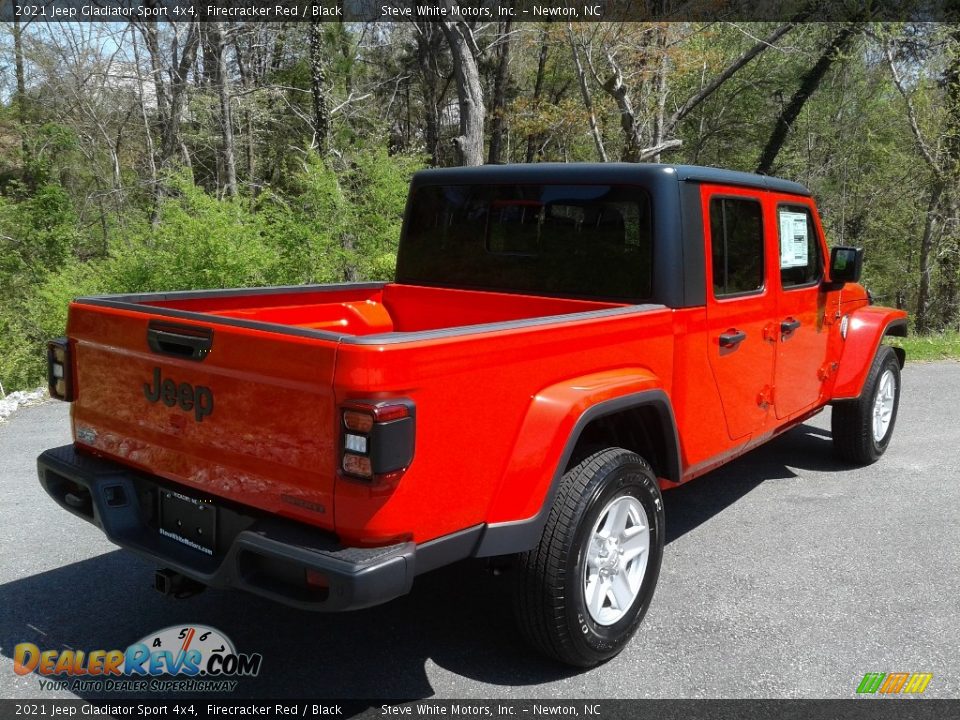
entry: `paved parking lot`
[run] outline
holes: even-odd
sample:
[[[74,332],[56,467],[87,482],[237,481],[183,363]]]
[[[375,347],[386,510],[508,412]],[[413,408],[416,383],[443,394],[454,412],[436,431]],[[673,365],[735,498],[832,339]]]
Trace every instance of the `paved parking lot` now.
[[[419,578],[413,594],[382,607],[343,615],[320,615],[291,610],[244,594],[209,591],[188,600],[171,600],[151,590],[153,567],[115,548],[93,527],[59,509],[41,490],[35,476],[35,457],[44,448],[69,442],[66,404],[50,402],[20,411],[0,427],[0,687],[5,698],[70,696],[39,691],[37,676],[15,676],[12,666],[13,645],[31,641],[42,648],[119,649],[151,632],[180,623],[203,623],[222,629],[242,651],[264,654],[261,676],[240,682],[240,697],[443,698],[549,698],[850,697],[865,672],[932,672],[926,696],[960,698],[960,458],[960,363],[907,366],[899,421],[890,450],[876,466],[854,470],[837,463],[830,449],[829,411],[737,462],[665,495],[668,535],[660,584],[645,623],[627,651],[606,665],[579,673],[542,660],[527,650],[515,631],[509,605],[510,574],[493,575],[479,562],[468,562]]]

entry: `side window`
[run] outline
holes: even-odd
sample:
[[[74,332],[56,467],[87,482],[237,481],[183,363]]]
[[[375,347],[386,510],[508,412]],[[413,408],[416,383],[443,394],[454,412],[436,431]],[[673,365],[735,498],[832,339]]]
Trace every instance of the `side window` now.
[[[809,285],[816,282],[821,278],[823,264],[816,229],[810,209],[803,205],[780,205],[777,210],[779,235],[781,286],[786,289],[793,287]]]
[[[761,207],[759,201],[752,199],[728,198],[715,198],[710,201],[711,248],[713,271],[713,288],[715,297],[721,297],[762,291],[764,284],[764,246]]]

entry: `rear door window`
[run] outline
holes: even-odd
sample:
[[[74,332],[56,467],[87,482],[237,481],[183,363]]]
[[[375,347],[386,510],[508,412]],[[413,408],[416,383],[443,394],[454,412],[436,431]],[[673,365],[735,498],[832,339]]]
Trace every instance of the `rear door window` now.
[[[764,285],[764,243],[761,204],[757,199],[733,197],[718,197],[710,200],[711,255],[712,259],[712,281],[714,296],[718,298],[762,292]]]

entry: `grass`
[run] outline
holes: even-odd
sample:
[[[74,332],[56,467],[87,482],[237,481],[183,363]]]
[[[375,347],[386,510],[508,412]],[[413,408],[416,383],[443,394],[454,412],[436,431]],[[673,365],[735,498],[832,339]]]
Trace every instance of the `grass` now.
[[[905,338],[886,338],[891,345],[903,348],[906,352],[907,362],[927,362],[948,359],[960,359],[960,334],[956,331],[950,331],[942,333],[918,336],[912,335]]]

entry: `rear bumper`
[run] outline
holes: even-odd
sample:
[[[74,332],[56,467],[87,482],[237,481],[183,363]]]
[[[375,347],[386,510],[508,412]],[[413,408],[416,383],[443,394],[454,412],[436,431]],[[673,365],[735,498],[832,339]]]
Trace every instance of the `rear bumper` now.
[[[77,452],[73,444],[45,451],[38,458],[39,480],[48,494],[65,509],[99,527],[112,542],[208,586],[240,588],[288,605],[310,610],[337,611],[364,608],[389,601],[410,591],[415,576],[417,547],[412,541],[379,548],[343,548],[331,534],[291,520],[257,513],[246,507],[211,498],[217,510],[215,553],[209,555],[159,534],[159,491],[178,488],[157,478],[138,473],[123,465]],[[307,585],[305,578],[307,569],[324,576],[327,586]],[[199,493],[181,489],[185,493],[195,497]]]

